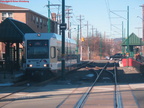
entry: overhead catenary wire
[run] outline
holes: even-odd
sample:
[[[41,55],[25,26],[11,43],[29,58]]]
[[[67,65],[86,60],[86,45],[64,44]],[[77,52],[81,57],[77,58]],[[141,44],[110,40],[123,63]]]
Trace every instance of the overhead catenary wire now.
[[[105,0],[106,7],[107,9],[108,15],[110,26],[110,30],[112,30],[111,24],[112,24],[111,18],[110,11],[109,1],[107,0]]]

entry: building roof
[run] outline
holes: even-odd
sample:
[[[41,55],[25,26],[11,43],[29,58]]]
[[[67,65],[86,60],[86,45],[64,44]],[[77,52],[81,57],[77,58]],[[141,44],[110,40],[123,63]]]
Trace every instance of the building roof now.
[[[22,42],[24,38],[24,34],[27,33],[35,33],[34,30],[32,30],[29,26],[24,23],[10,18],[6,18],[0,25],[0,42],[11,42],[15,43],[17,42],[21,43]]]
[[[2,3],[0,3],[0,10],[29,10],[29,9],[15,6]]]
[[[128,37],[128,39],[125,39],[123,43],[122,42],[122,46],[127,46],[127,44],[130,45],[135,46],[140,46],[144,45],[144,44],[141,39],[142,38],[140,38],[133,33]],[[128,40],[129,40],[129,44],[128,44]]]

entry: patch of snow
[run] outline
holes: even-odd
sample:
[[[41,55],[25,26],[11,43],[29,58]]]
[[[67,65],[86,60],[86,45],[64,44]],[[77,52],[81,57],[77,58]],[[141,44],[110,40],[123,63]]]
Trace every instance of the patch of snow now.
[[[14,84],[12,83],[0,83],[0,86],[3,86],[1,87],[6,86],[10,86]]]

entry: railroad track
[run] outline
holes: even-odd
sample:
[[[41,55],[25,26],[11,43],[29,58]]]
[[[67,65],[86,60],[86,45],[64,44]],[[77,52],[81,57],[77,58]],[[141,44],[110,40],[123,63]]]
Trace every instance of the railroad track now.
[[[11,107],[11,105],[17,106],[19,107],[23,107],[28,106],[27,101],[29,104],[29,108],[39,105],[40,104],[36,102],[39,100],[42,106],[45,105],[44,108],[61,108],[65,107],[72,108],[90,108],[88,107],[94,108],[96,107],[103,108],[107,107],[112,108],[121,108],[125,107],[130,106],[129,102],[133,101],[131,104],[132,105],[139,106],[140,106],[137,100],[136,101],[136,96],[132,90],[134,86],[126,85],[124,85],[119,82],[116,80],[120,81],[120,76],[117,80],[117,71],[118,71],[118,76],[121,72],[117,68],[118,64],[114,61],[110,61],[106,63],[104,63],[106,64],[97,62],[90,62],[81,67],[80,69],[71,73],[77,73],[75,74],[67,74],[67,79],[71,80],[70,78],[86,72],[86,74],[83,74],[83,76],[89,74],[93,74],[95,79],[90,81],[86,81],[87,79],[84,80],[76,83],[61,83],[53,82],[42,84],[37,85],[39,86],[34,86],[34,85],[26,87],[27,86],[16,87],[14,91],[12,87],[13,93],[10,95],[5,96],[7,95],[6,94],[10,92],[5,92],[4,91],[5,95],[2,94],[2,92],[0,96],[3,97],[0,101],[0,108],[2,108],[6,106],[7,107]],[[127,101],[127,96],[132,98],[128,99]],[[23,106],[22,106],[18,103],[23,103]],[[27,102],[25,106],[23,102]],[[32,106],[34,102],[36,105]],[[127,88],[122,88],[123,86]]]
[[[38,86],[43,86],[49,83],[50,82],[60,78],[60,76],[55,76],[57,77],[53,77],[47,80],[39,82],[35,82],[28,80],[27,80],[14,84],[13,87],[19,87],[15,89],[11,91],[9,91],[11,92],[3,96],[0,96],[0,101],[3,102],[3,100],[12,96],[27,89],[30,89],[31,87]],[[66,73],[66,74],[70,74],[69,73],[77,70],[81,68],[86,66],[87,65],[91,63],[92,62],[85,62],[84,64],[80,64],[79,67],[78,67],[75,69]],[[3,106],[2,104],[0,107],[1,108],[5,105],[9,103],[12,103],[10,102],[15,100],[11,99],[10,101],[9,99],[9,102],[5,104],[5,102]],[[3,91],[12,87],[4,87],[4,89],[2,89]],[[0,92],[2,92],[1,90]]]
[[[91,95],[92,93],[93,95],[94,88],[97,88],[94,86],[98,85],[96,84],[101,82],[99,81],[104,74],[102,74],[106,72],[110,74],[110,76],[113,76],[111,77],[110,77],[113,82],[114,83],[110,83],[113,84],[113,96],[114,94],[113,99],[114,97],[113,101],[114,99],[113,106],[115,108],[123,108],[122,105],[121,96],[119,91],[119,87],[117,83],[117,69],[116,62],[113,63],[113,71],[111,71],[107,70],[108,67],[110,63],[108,62],[107,61],[106,65],[102,68],[95,66],[94,62],[91,63],[86,66],[86,68],[88,71],[95,71],[96,75],[96,77],[93,83],[90,85],[85,89],[83,89],[85,90],[78,95],[81,95],[77,101],[72,107],[75,108],[81,108],[85,107],[85,106]],[[73,95],[75,95],[78,93],[76,92],[80,90],[79,86],[78,88],[74,89],[70,95],[67,95],[69,96],[65,98],[57,107],[58,108],[62,108],[68,101],[72,99]],[[93,69],[99,69],[100,71],[98,72]],[[87,66],[90,66],[90,68],[88,67]]]
[[[106,64],[103,68],[101,66],[101,68],[97,66],[96,66],[95,62],[92,61],[80,66],[78,69],[84,68],[88,71],[93,71],[94,74],[95,72],[96,77],[93,83],[89,86],[84,89],[85,90],[79,93],[78,91],[80,91],[81,87],[81,85],[79,85],[58,105],[57,104],[57,108],[60,108],[68,101],[73,97],[73,95],[79,94],[79,98],[75,104],[72,106],[75,108],[81,108],[85,106],[87,101],[89,98],[91,93],[92,93],[94,86],[98,83],[100,83],[99,79],[100,81],[103,74],[104,75],[103,73],[109,73],[111,77],[110,76],[111,80],[114,80],[114,84],[113,82],[114,88],[114,96],[115,100],[114,104],[114,108],[122,108],[121,97],[119,92],[119,88],[118,88],[116,75],[117,69],[116,63],[113,63],[114,67],[113,65],[113,72],[112,72],[108,70],[107,69],[110,63],[108,61]],[[30,87],[37,86],[45,85],[46,84],[50,81],[55,79],[57,78],[53,78],[53,79],[35,84],[32,85],[34,86],[27,86],[21,87],[10,93],[4,96],[0,97],[0,101],[3,102],[3,100],[8,99],[10,100],[8,102],[3,104],[1,107],[2,107],[12,102],[13,101],[15,100],[13,99],[9,99],[9,98],[14,96],[12,95],[15,95],[20,92],[22,92],[27,89],[30,89]],[[99,72],[97,71],[95,71],[95,69],[99,70]],[[26,82],[29,83],[31,82]]]

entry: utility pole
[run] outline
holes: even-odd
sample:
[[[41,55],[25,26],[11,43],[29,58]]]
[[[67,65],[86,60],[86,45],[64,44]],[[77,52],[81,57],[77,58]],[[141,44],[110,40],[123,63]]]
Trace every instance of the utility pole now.
[[[91,31],[92,29],[92,37],[94,37],[94,29],[97,29],[92,26]]]
[[[93,42],[92,49],[92,55],[94,58],[95,52],[95,43],[96,41],[94,35],[94,30],[95,28],[93,26],[93,24],[91,29],[92,31],[92,44]]]
[[[78,24],[78,28],[77,31],[78,29],[77,34],[77,55],[79,52],[79,26]]]
[[[87,38],[88,38],[89,26],[90,24],[88,22],[87,20],[87,24],[84,25],[87,27]]]
[[[92,27],[92,38],[93,36],[93,31],[94,29],[92,25]]]
[[[51,28],[50,25],[51,27],[50,22],[51,24],[50,19],[50,1],[48,1],[48,33],[52,32],[51,31]]]
[[[67,22],[68,26],[67,30],[68,28],[68,38],[71,38],[70,33],[70,18],[72,18],[72,16],[70,16],[71,12],[69,12],[73,9],[69,9],[72,7],[70,6],[65,6],[68,8],[66,9],[67,13],[66,11],[67,17],[66,17],[68,20],[68,24]]]
[[[99,51],[100,49],[100,56],[99,54],[100,58],[101,61],[102,56],[102,37],[100,33],[100,46],[99,44],[100,48]]]
[[[83,56],[82,51],[82,44],[83,44],[81,40],[82,38],[82,29],[81,24],[82,26],[82,20],[85,20],[83,19],[82,19],[82,15],[80,15],[78,21],[79,19],[80,25],[80,60],[82,60],[82,54]]]
[[[88,53],[87,55],[88,57],[88,61],[90,58],[90,53],[89,44],[89,40],[88,36],[89,38],[88,34],[89,30],[89,25],[88,20],[86,25],[87,27],[87,45],[88,51],[87,49]]]
[[[80,18],[76,20],[79,20],[80,24],[80,40],[82,37],[82,20],[85,20],[81,18],[84,16],[80,15],[79,17]]]

